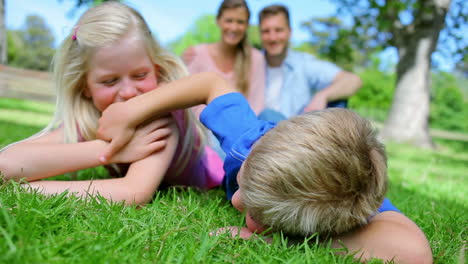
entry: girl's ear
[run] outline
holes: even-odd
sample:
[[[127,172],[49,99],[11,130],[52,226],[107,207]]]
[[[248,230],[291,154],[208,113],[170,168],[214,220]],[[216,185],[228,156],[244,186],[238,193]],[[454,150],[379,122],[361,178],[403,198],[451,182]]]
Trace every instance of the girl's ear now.
[[[91,93],[86,85],[84,88],[83,86],[83,90],[82,94],[87,98],[91,98],[92,97]]]
[[[154,64],[155,74],[156,72],[156,77],[159,77],[160,75],[160,65],[156,64]]]
[[[159,83],[161,74],[161,69],[160,65],[156,64],[154,64],[155,74],[156,78],[156,82]]]

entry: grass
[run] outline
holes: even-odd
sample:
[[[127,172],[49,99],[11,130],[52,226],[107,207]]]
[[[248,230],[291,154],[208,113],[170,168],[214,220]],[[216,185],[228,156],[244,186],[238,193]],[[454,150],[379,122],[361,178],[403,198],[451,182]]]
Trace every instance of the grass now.
[[[16,182],[0,182],[0,259],[1,263],[226,263],[356,263],[351,257],[336,256],[327,246],[316,244],[313,236],[308,243],[287,247],[288,239],[276,233],[271,245],[259,240],[232,239],[226,236],[211,237],[209,233],[218,227],[243,225],[243,217],[225,200],[223,191],[219,189],[202,192],[195,189],[175,187],[160,191],[156,194],[152,203],[142,208],[128,207],[115,203],[110,203],[100,198],[82,200],[62,194],[48,198],[21,190]],[[423,150],[404,145],[388,144],[390,187],[388,196],[396,206],[421,227],[430,241],[435,263],[464,263],[468,221],[468,151],[462,144],[441,142],[440,150]],[[54,107],[48,104],[0,98],[0,147],[29,136],[38,131],[49,121]],[[106,173],[101,169],[90,169],[79,173],[78,178],[101,178]],[[63,180],[69,176],[58,176]]]

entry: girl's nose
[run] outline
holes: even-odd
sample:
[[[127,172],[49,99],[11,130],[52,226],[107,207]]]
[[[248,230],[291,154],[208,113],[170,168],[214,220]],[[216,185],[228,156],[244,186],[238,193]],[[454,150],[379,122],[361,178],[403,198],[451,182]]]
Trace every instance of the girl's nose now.
[[[131,82],[124,82],[122,87],[119,92],[120,97],[125,100],[131,99],[137,95],[138,95],[138,90],[135,85]]]

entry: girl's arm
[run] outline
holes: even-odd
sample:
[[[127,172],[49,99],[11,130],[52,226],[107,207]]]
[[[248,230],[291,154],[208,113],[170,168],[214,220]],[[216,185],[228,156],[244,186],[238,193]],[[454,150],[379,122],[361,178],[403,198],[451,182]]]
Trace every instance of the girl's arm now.
[[[19,142],[0,152],[0,171],[6,179],[19,180],[23,178],[28,181],[32,181],[101,165],[97,159],[100,152],[102,152],[109,143],[101,140],[95,140],[71,144],[62,143],[63,133],[63,129],[60,128],[39,137]],[[164,139],[172,132],[167,126],[171,119],[167,118],[156,120],[141,127],[137,130],[136,137],[120,152],[115,155],[111,162],[116,163],[129,163],[141,159],[162,148],[167,144]]]
[[[131,164],[125,177],[121,178],[79,181],[40,181],[29,183],[30,187],[34,188],[44,194],[56,194],[68,191],[81,197],[85,197],[98,194],[108,199],[116,202],[123,201],[128,205],[133,204],[143,205],[150,201],[165,175],[174,155],[178,143],[178,128],[172,127],[173,132],[167,139],[167,144],[164,150],[155,153],[141,160],[135,162]]]
[[[6,179],[19,180],[23,178],[28,181],[32,181],[78,170],[93,167],[101,165],[95,159],[100,150],[106,146],[106,142],[99,140],[73,144],[66,144],[60,143],[62,138],[63,130],[64,129],[60,128],[37,138],[19,142],[0,152],[0,169]]]
[[[218,74],[205,72],[186,77],[161,86],[154,90],[133,98],[123,103],[115,103],[109,106],[103,113],[99,121],[98,138],[111,141],[110,145],[106,149],[102,154],[100,158],[101,162],[105,162],[116,152],[129,141],[133,134],[136,126],[153,116],[178,109],[182,109],[201,104],[207,104],[217,97],[230,92],[235,92],[234,88]]]

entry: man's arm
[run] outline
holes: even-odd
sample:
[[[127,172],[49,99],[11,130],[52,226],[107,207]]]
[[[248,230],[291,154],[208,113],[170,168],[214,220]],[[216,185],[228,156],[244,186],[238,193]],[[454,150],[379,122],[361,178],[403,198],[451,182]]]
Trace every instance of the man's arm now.
[[[362,85],[362,82],[359,76],[350,72],[344,71],[340,71],[335,77],[331,84],[327,87],[323,89],[316,93],[308,105],[304,108],[304,112],[308,112],[316,110],[320,110],[326,108],[328,102],[349,98],[351,96],[355,94]]]

